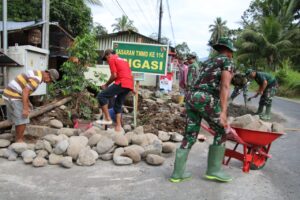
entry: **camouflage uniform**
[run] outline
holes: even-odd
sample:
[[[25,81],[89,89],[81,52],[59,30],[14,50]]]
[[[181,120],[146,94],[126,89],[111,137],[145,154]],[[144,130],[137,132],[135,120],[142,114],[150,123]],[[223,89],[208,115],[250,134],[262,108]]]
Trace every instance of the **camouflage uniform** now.
[[[271,75],[267,73],[263,72],[256,72],[255,81],[256,81],[258,85],[262,85],[265,80],[266,80],[268,84],[260,98],[259,105],[266,106],[271,106],[272,102],[272,97],[276,95],[275,94],[277,90],[277,82],[275,78]]]
[[[188,67],[187,83],[187,88],[186,88],[188,91],[192,89],[192,87],[195,85],[194,80],[195,82],[198,76],[199,68],[199,67],[197,63],[195,62],[191,64]]]
[[[234,67],[232,60],[221,54],[217,56],[204,62],[200,70],[195,72],[191,73],[190,77],[196,78],[192,80],[188,80],[190,84],[190,89],[187,93],[186,98],[187,123],[186,128],[185,135],[180,148],[185,149],[190,149],[197,140],[197,136],[200,130],[200,125],[202,119],[206,120],[210,126],[216,133],[214,140],[214,144],[220,144],[222,136],[225,133],[224,128],[219,122],[219,116],[221,111],[220,104],[220,95],[219,97],[220,90],[221,74],[224,69],[232,73],[233,73]]]

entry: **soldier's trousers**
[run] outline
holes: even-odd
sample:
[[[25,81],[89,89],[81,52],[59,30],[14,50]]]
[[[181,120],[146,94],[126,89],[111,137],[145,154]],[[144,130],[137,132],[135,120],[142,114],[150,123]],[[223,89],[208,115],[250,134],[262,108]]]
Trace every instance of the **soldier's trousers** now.
[[[260,99],[259,104],[259,105],[266,106],[271,106],[272,104],[272,97],[275,96],[277,89],[277,84],[273,84],[275,85],[269,86],[266,88],[265,89]]]
[[[214,144],[218,145],[222,143],[221,142],[222,137],[225,133],[224,127],[220,125],[219,121],[220,111],[221,113],[220,105],[220,101],[218,98],[214,98],[210,93],[199,91],[201,92],[195,92],[187,95],[186,100],[186,107],[187,119],[184,138],[181,144],[180,148],[186,149],[190,149],[196,141],[198,134],[200,130],[200,125],[203,118],[215,132],[216,134],[214,138]]]

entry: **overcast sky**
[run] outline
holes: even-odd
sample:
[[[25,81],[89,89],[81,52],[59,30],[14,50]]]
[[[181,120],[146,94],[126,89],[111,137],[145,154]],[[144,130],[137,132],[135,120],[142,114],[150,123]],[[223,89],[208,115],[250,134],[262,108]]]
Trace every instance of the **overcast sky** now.
[[[216,17],[221,17],[222,19],[227,21],[227,26],[231,29],[239,27],[239,21],[240,23],[243,12],[249,7],[251,0],[168,0],[174,33],[174,38],[172,33],[167,3],[167,0],[163,0],[162,36],[165,36],[177,44],[184,42],[186,41],[191,50],[196,52],[200,58],[208,56],[208,48],[207,44],[211,34],[209,31],[209,25],[214,23]],[[121,17],[124,13],[118,5],[118,2],[126,14],[134,23],[140,34],[147,36],[158,32],[158,23],[159,9],[158,0],[101,0],[103,7],[95,6],[91,6],[94,21],[103,25],[111,34],[112,30],[111,25],[115,23],[115,18]]]

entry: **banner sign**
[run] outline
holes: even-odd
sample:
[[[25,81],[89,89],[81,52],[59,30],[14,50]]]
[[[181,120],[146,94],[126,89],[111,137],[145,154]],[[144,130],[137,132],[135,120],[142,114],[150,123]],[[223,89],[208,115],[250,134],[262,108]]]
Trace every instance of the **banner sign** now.
[[[132,73],[135,81],[144,81],[145,77],[144,78],[144,73]]]
[[[171,73],[166,73],[168,74],[164,76],[160,76],[160,89],[161,89],[165,91],[171,91],[172,89],[173,75],[172,71]]]
[[[143,73],[158,75],[165,75],[167,68],[168,50],[168,46],[166,45],[147,44],[143,43],[131,43],[125,42],[113,41],[113,48],[119,56],[120,57],[127,60],[131,68],[132,72]]]

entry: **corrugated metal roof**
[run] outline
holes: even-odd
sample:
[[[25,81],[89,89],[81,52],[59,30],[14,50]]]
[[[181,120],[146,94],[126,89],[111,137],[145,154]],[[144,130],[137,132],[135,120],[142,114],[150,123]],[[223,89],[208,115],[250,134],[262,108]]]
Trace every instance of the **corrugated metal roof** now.
[[[33,27],[42,25],[45,22],[43,21],[36,23],[35,21],[21,22],[7,21],[7,30],[9,31],[13,31],[23,29],[27,29]],[[3,21],[0,21],[0,31],[4,30],[3,29]]]

